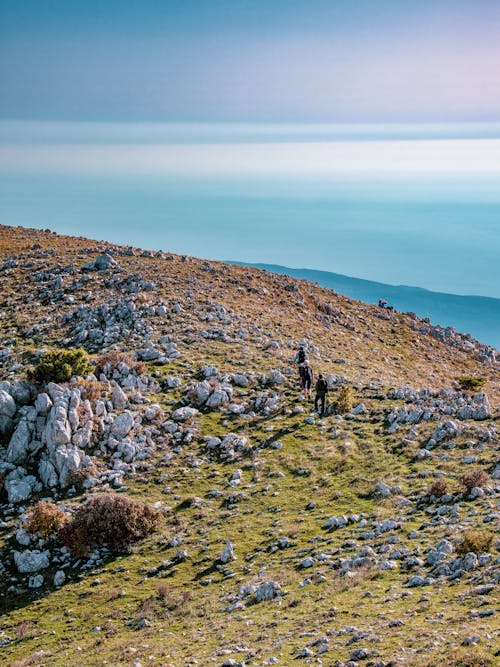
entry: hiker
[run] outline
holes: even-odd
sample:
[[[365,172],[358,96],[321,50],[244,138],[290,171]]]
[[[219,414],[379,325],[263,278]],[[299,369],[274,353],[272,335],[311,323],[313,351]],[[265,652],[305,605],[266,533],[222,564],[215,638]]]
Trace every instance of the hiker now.
[[[308,399],[310,398],[310,391],[312,386],[313,380],[313,372],[312,368],[307,361],[299,366],[300,380],[301,388],[303,389],[305,398]]]
[[[299,349],[295,355],[294,360],[294,362],[298,364],[299,366],[304,363],[308,361],[308,357],[306,353],[305,349],[303,345],[299,345]]]
[[[320,373],[317,381],[315,387],[316,394],[315,395],[314,406],[315,410],[319,413],[321,417],[324,415],[325,409],[326,396],[328,391],[328,384],[322,373]],[[318,411],[318,403],[321,402],[321,412]]]

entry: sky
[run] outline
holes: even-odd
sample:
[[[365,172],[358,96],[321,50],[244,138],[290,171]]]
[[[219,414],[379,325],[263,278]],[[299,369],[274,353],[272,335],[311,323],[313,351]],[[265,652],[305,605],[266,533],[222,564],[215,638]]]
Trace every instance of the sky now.
[[[255,0],[0,0],[0,119],[112,121],[317,122],[406,122],[492,121],[500,119],[500,1],[492,0]]]

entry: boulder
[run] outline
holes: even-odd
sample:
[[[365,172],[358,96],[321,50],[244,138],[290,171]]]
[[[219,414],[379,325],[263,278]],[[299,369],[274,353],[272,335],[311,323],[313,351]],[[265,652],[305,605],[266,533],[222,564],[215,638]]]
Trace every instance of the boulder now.
[[[117,410],[123,410],[127,407],[129,402],[126,394],[118,384],[115,384],[111,397],[111,401],[114,409]]]
[[[234,553],[234,549],[233,544],[228,540],[224,549],[221,555],[220,554],[219,560],[221,563],[226,564],[231,561],[236,560],[236,557]]]
[[[114,421],[111,428],[111,433],[119,439],[123,439],[128,435],[132,428],[134,424],[134,417],[130,412],[126,411],[117,416]]]
[[[15,565],[20,573],[32,573],[37,572],[48,567],[50,563],[50,555],[49,551],[30,550],[26,550],[21,552],[17,551],[13,551]]]
[[[199,412],[197,409],[190,407],[186,406],[177,409],[172,413],[171,417],[174,421],[179,422],[183,422],[193,418],[199,414]]]
[[[29,447],[32,434],[32,425],[25,416],[23,417],[18,424],[10,440],[7,452],[7,461],[16,464],[22,463],[27,457],[29,453]]]
[[[255,593],[255,598],[257,602],[268,601],[280,596],[281,591],[281,587],[279,583],[275,581],[267,581],[259,585]]]
[[[13,426],[12,419],[16,411],[16,404],[11,395],[4,390],[0,388],[0,434],[3,435],[10,433]]]

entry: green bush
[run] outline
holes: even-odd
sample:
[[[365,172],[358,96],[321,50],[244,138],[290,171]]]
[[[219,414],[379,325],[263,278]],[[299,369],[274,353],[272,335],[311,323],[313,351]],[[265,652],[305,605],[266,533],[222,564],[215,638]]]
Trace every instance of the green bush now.
[[[105,546],[114,551],[122,549],[131,543],[143,539],[148,535],[162,529],[165,522],[162,514],[158,511],[139,501],[121,494],[111,493],[102,493],[91,498],[77,509],[71,522],[64,526],[59,533],[59,539],[75,556],[83,556],[97,546]]]
[[[83,349],[78,348],[70,350],[49,350],[42,355],[38,364],[30,373],[30,378],[39,383],[56,382],[56,383],[68,381],[74,376],[83,376],[87,375],[89,371],[87,354]]]
[[[477,392],[484,386],[487,381],[487,379],[483,377],[461,376],[457,378],[458,384],[462,390],[471,391]]]
[[[333,401],[333,414],[344,414],[349,413],[353,409],[353,405],[354,397],[351,387],[342,387],[338,392],[335,397]]]

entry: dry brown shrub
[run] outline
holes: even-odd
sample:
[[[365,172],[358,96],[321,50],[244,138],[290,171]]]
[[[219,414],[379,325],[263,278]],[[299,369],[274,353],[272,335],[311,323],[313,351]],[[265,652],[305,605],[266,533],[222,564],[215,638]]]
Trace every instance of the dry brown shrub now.
[[[98,375],[102,373],[108,363],[113,371],[116,369],[120,363],[124,363],[130,367],[134,366],[136,362],[135,358],[129,353],[121,352],[117,350],[113,350],[100,356],[96,364],[95,370]]]
[[[71,520],[70,516],[53,503],[46,501],[40,501],[28,509],[26,518],[25,527],[28,532],[40,535],[45,538],[57,533]]]
[[[79,382],[79,386],[82,391],[83,396],[82,397],[89,400],[95,400],[100,399],[106,389],[106,385],[102,382],[94,380],[88,380],[84,380]]]
[[[477,468],[464,474],[460,478],[460,482],[464,487],[467,493],[470,493],[473,488],[486,486],[491,483],[491,479],[487,472],[479,468]]]
[[[488,552],[493,542],[495,535],[491,532],[484,530],[470,530],[465,532],[463,540],[456,548],[456,552],[461,555],[469,553],[483,553]]]
[[[78,556],[84,555],[97,546],[105,546],[114,551],[119,550],[163,528],[165,523],[163,515],[158,511],[139,501],[121,494],[109,493],[104,493],[92,497],[77,509],[71,522],[66,525],[59,533],[59,538],[72,553]]]
[[[34,622],[30,620],[25,620],[18,624],[14,629],[15,635],[17,641],[21,641],[24,639],[28,639],[33,637],[36,633],[36,626]]]
[[[70,471],[67,477],[66,484],[68,488],[73,486],[79,489],[83,487],[84,482],[85,482],[92,477],[96,476],[98,472],[98,469],[96,465],[93,464],[88,466],[76,469]]]
[[[496,663],[493,657],[481,649],[466,650],[462,649],[447,651],[446,659],[437,658],[425,663],[424,667],[441,667],[444,663],[448,667],[493,667]]]
[[[427,492],[429,496],[435,496],[436,498],[440,498],[445,495],[448,491],[448,485],[445,479],[440,478],[432,482],[429,487]]]

